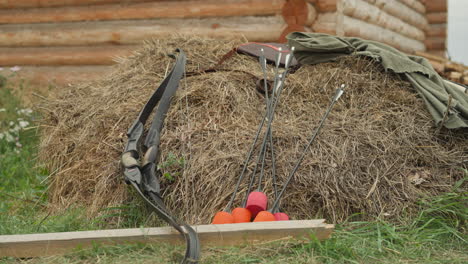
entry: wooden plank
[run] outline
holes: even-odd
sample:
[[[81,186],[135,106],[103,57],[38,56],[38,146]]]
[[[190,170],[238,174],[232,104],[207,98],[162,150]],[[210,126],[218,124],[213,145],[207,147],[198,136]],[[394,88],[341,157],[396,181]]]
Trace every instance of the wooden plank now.
[[[427,37],[439,37],[446,38],[447,36],[447,24],[430,24],[428,29],[426,32]]]
[[[127,4],[132,3],[157,1],[159,0],[0,0],[0,9],[25,8],[35,8],[46,7],[69,6],[92,5],[108,4],[112,3],[123,4]],[[160,0],[158,1],[164,1]]]
[[[428,13],[433,12],[447,12],[447,0],[429,0],[431,1],[426,1],[425,6],[426,4],[426,10]]]
[[[447,13],[445,12],[437,12],[435,13],[428,13],[427,16],[428,22],[431,24],[438,24],[447,23]]]
[[[215,17],[238,16],[261,15],[272,15],[280,13],[285,0],[229,0],[221,1],[209,0],[201,2],[199,1],[163,2],[139,3],[122,6],[117,4],[111,5],[68,7],[25,9],[17,10],[0,10],[0,24],[61,22],[80,21],[112,20],[133,19],[166,18]]]
[[[277,16],[269,16],[267,17],[239,17],[196,19],[170,19],[115,21],[83,22],[50,23],[42,24],[0,25],[0,46],[23,47],[48,46],[69,46],[111,44],[137,44],[146,39],[156,37],[160,38],[172,35],[176,32],[180,34],[190,34],[218,38],[245,38],[251,41],[276,41],[285,25],[281,17]]]
[[[172,227],[160,227],[158,228],[144,228],[109,230],[86,231],[57,233],[0,236],[0,257],[33,257],[54,255],[67,253],[78,247],[83,248],[91,247],[95,243],[102,244],[137,243],[147,243],[162,242],[174,244],[182,244],[183,240],[180,235]],[[231,246],[236,245],[251,244],[291,237],[291,238],[306,239],[310,238],[310,234],[314,234],[317,238],[321,240],[329,238],[333,230],[334,226],[325,224],[323,218],[319,220],[302,220],[248,223],[217,225],[204,225],[194,226],[194,229],[198,232],[200,240],[202,246]]]
[[[396,17],[386,13],[378,7],[367,2],[363,0],[348,0],[346,1],[341,1],[338,6],[338,11],[344,14],[381,27],[403,35],[410,38],[422,41],[425,39],[425,33],[421,30],[416,27],[409,24]]]
[[[0,66],[29,65],[107,65],[114,64],[115,57],[123,57],[127,56],[139,46],[122,46],[102,45],[104,46],[86,47],[51,47],[29,48],[0,48]]]

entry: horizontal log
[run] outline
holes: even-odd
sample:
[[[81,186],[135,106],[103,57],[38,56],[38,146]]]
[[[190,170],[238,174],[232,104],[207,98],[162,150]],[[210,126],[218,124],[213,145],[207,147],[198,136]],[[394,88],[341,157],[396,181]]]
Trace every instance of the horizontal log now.
[[[315,5],[320,12],[329,12],[336,11],[337,4],[338,0],[318,0]]]
[[[436,61],[428,60],[430,64],[431,64],[434,69],[434,70],[440,74],[440,73],[444,73],[445,71],[445,65],[442,63]]]
[[[457,71],[461,73],[462,74],[466,71],[468,70],[468,66],[466,66],[462,64],[449,61],[450,62],[445,63],[445,67],[446,71]]]
[[[424,14],[426,13],[426,9],[424,4],[421,1],[417,0],[398,0],[401,2],[411,8],[422,14]]]
[[[341,1],[338,5],[338,11],[348,16],[356,18],[369,23],[377,25],[403,35],[410,38],[422,41],[425,39],[425,33],[421,30],[409,24],[404,22],[398,18],[394,16],[388,14],[380,9],[376,6],[369,3],[363,0],[348,0],[346,1]]]
[[[143,2],[150,2],[156,0],[0,0],[0,9],[23,8],[35,8],[46,7],[69,6],[92,5],[106,4],[113,3],[121,4],[125,4]]]
[[[412,53],[416,51],[424,51],[425,47],[423,42],[408,38],[402,35],[381,27],[347,16],[343,16],[343,30],[345,36],[354,36],[362,38],[381,42],[389,45],[406,52]]]
[[[51,47],[29,48],[0,48],[0,66],[29,65],[107,65],[114,64],[117,57],[124,57],[129,55],[139,46],[117,46],[108,45],[104,46],[84,47]]]
[[[422,30],[424,30],[427,28],[428,24],[426,17],[418,12],[401,3],[396,0],[365,0],[365,1],[374,5],[378,7],[382,10],[391,15],[397,17],[405,22],[414,26]]]
[[[14,73],[5,68],[2,73],[9,77],[8,81],[14,84],[24,83],[28,86],[39,87],[65,87],[71,84],[77,84],[83,82],[99,79],[100,78],[111,71],[112,66],[21,66],[19,70]]]
[[[165,18],[216,17],[260,15],[272,15],[280,13],[285,0],[229,0],[221,1],[209,0],[204,2],[194,1],[170,2],[137,3],[123,6],[115,4],[110,5],[46,8],[42,8],[15,10],[0,10],[0,24],[23,23],[36,23],[82,21],[111,20],[134,19]]]
[[[322,33],[333,35],[336,35],[336,23],[315,23],[312,27],[313,32]]]
[[[182,244],[183,240],[178,232],[170,227],[161,227],[157,228],[141,228],[87,231],[41,234],[15,235],[0,236],[0,257],[33,257],[54,255],[68,253],[80,246],[82,248],[89,248],[96,244],[103,244],[107,245],[129,243],[159,243]],[[259,243],[288,238],[309,239],[312,234],[316,239],[321,240],[329,238],[335,226],[326,224],[321,220],[296,220],[294,221],[284,221],[211,225],[192,226],[198,232],[201,246],[228,246]]]
[[[440,56],[426,52],[418,51],[417,52],[416,50],[415,55],[419,56],[424,57],[429,60],[432,61],[438,62],[444,64],[447,62],[447,58],[443,57],[445,56]]]
[[[424,42],[428,50],[445,50],[446,46],[446,38],[434,37],[430,37],[432,38],[427,38]]]
[[[431,1],[426,1],[425,6],[426,4],[426,11],[427,13],[434,12],[447,12],[447,4],[448,0],[429,0]]]
[[[445,48],[443,49],[426,49],[427,53],[432,54],[436,56],[442,57],[446,57],[447,55]]]
[[[438,24],[447,23],[447,13],[445,12],[437,12],[435,13],[428,13],[427,16],[428,22],[431,24]]]
[[[24,47],[31,46],[72,46],[106,44],[137,44],[154,37],[162,38],[178,32],[180,34],[190,34],[218,38],[226,38],[243,37],[251,41],[276,41],[284,27],[284,23],[280,17],[276,16],[268,17],[239,17],[196,19],[170,19],[148,20],[108,21],[41,24],[0,25],[0,46]]]
[[[446,38],[447,36],[447,24],[430,24],[428,29],[426,32],[427,37],[437,37]]]
[[[312,26],[312,29],[314,32],[323,33],[334,35],[336,35],[337,31],[337,12],[328,12],[324,13],[320,13]]]

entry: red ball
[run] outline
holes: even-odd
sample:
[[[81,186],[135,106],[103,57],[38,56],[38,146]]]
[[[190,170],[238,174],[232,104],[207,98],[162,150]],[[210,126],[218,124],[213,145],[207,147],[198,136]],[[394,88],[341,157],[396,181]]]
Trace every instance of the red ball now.
[[[284,213],[278,212],[279,213],[275,213],[274,216],[277,222],[278,221],[287,221],[289,220],[289,216],[288,215]]]
[[[267,205],[268,199],[266,195],[264,193],[255,191],[250,193],[247,200],[246,209],[248,209],[251,213],[253,218],[255,218],[258,213],[267,209]]]

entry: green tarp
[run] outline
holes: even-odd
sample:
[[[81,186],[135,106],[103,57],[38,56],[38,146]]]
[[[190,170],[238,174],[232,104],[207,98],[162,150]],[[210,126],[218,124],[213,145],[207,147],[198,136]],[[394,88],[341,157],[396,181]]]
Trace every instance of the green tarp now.
[[[442,121],[445,127],[450,129],[468,127],[468,96],[461,91],[445,83],[441,77],[437,74],[429,63],[425,58],[405,54],[389,46],[382,43],[353,37],[340,37],[317,33],[313,33],[293,32],[287,36],[288,42],[291,47],[295,47],[294,55],[300,64],[314,64],[332,61],[340,57],[349,55],[356,56],[365,56],[373,59],[381,63],[386,70],[390,70],[396,73],[404,75],[424,100],[427,108],[435,121],[436,125],[440,125]],[[450,106],[448,109],[449,97],[452,96]]]

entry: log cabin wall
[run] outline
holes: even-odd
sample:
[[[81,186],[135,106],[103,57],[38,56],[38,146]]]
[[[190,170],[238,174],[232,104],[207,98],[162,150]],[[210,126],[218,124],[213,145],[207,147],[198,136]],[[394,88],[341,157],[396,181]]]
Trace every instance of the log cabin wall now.
[[[431,45],[432,41],[436,41],[435,31],[431,31],[431,26],[440,27],[441,22],[433,23],[434,19],[429,15],[430,25],[426,16],[426,9],[431,10],[431,15],[441,8],[435,8],[427,3],[440,1],[409,0],[214,0],[0,0],[0,67],[4,67],[20,65],[21,69],[17,76],[40,84],[49,83],[61,85],[71,82],[85,80],[101,76],[113,64],[116,57],[124,56],[137,49],[143,40],[155,37],[164,37],[175,32],[196,34],[220,38],[241,37],[250,41],[272,41],[283,40],[287,33],[294,31],[307,31],[320,32],[342,36],[355,36],[378,41],[388,44],[406,52],[424,51],[427,47],[432,50],[441,46]],[[426,33],[432,37],[426,40]]]
[[[15,80],[25,79],[32,85],[52,84],[60,86],[75,82],[96,78],[109,70],[109,65],[114,64],[116,57],[126,56],[139,47],[143,40],[155,37],[163,37],[175,33],[187,33],[224,38],[244,38],[250,41],[277,41],[285,25],[280,13],[286,0],[109,0],[0,0],[0,66],[3,70],[0,74],[10,75],[9,68],[13,66],[20,66],[20,70],[15,73]]]
[[[424,2],[426,9],[429,26],[426,32],[427,37],[425,42],[426,46],[428,52],[439,56],[446,57],[447,22],[447,0],[424,0]]]
[[[338,35],[339,36],[354,36],[382,42],[409,53],[425,50],[425,41],[426,37],[425,32],[428,27],[428,22],[425,15],[426,9],[423,3],[417,0],[308,0],[309,10],[314,9],[317,14],[315,20],[310,26],[312,31]]]

